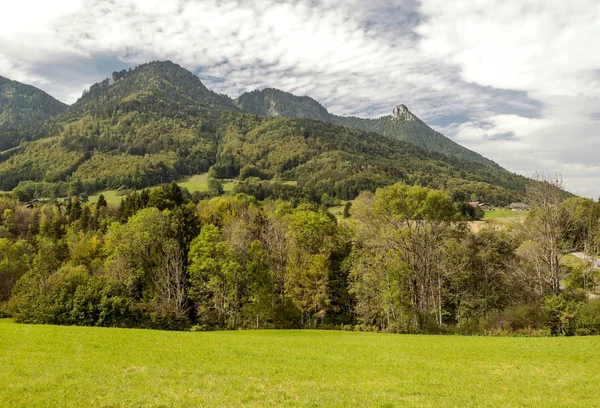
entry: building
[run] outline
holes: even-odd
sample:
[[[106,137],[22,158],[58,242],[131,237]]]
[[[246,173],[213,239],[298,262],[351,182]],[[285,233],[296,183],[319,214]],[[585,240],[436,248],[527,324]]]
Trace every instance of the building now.
[[[487,203],[482,203],[478,201],[473,201],[475,202],[469,202],[468,204],[473,207],[482,209],[484,211],[491,211],[492,209],[492,205]]]
[[[518,202],[514,202],[516,203],[512,203],[509,205],[509,209],[513,211],[529,211],[530,209],[529,205],[525,204],[527,203]]]

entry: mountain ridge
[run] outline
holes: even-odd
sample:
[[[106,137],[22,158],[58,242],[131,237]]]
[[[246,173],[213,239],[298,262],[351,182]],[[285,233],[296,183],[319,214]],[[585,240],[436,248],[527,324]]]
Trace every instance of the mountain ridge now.
[[[15,129],[26,127],[33,128],[39,123],[49,119],[54,116],[63,112],[67,109],[67,105],[53,97],[44,91],[31,85],[26,84],[0,76],[0,152],[16,147],[27,136]],[[30,129],[26,132],[31,132],[35,130]]]
[[[365,131],[377,133],[384,136],[406,141],[435,152],[441,153],[495,168],[501,168],[498,164],[476,152],[472,151],[448,138],[433,129],[411,112],[403,103],[394,107],[390,115],[372,119],[349,116],[341,116],[331,113],[316,100],[308,96],[297,96],[291,93],[271,88],[256,90],[242,94],[235,101],[237,106],[250,113],[271,116],[282,116],[322,120]]]
[[[310,117],[327,112],[319,103],[308,97],[295,99],[281,111],[272,103],[282,91],[274,90],[252,94],[249,101],[257,107],[267,109],[267,115],[258,110],[247,112],[240,109],[241,102],[208,90],[197,76],[172,62],[153,62],[113,74],[94,85],[66,110],[43,123],[38,134],[9,157],[0,158],[0,190],[25,189],[33,196],[64,196],[66,189],[91,193],[102,189],[141,188],[176,179],[186,175],[202,173],[212,168],[214,177],[247,179],[247,177],[278,181],[296,181],[302,194],[318,201],[323,194],[349,200],[363,190],[372,190],[398,181],[445,189],[459,202],[472,198],[503,203],[521,196],[527,179],[505,171],[432,151],[406,141]],[[268,117],[268,109],[272,114],[293,112],[306,118]]]

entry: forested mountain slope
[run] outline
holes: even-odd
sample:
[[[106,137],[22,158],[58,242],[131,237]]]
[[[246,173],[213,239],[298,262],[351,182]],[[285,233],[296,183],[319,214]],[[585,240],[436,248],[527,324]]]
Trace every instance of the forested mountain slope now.
[[[43,91],[35,87],[10,80],[0,76],[0,152],[18,145],[20,132],[15,131],[15,128],[22,127],[27,127],[47,119],[66,110],[67,105],[55,99]]]
[[[243,113],[244,104],[208,90],[194,74],[170,62],[152,62],[133,69],[114,73],[108,78],[94,85],[72,106],[37,127],[37,133],[28,133],[30,142],[9,157],[0,158],[0,190],[10,190],[18,186],[34,191],[36,196],[63,195],[67,184],[87,193],[108,188],[140,188],[207,171],[214,166],[214,176],[224,178],[256,176],[262,179],[296,181],[315,198],[325,194],[344,199],[354,198],[361,190],[370,190],[399,181],[448,190],[456,201],[479,199],[502,204],[518,198],[524,190],[526,179],[498,168],[430,151],[402,141],[322,121],[281,117],[267,118],[274,111]],[[325,113],[325,109],[305,98],[285,111],[308,117]]]
[[[330,113],[320,104],[312,98],[305,96],[300,97],[289,93],[274,89],[264,89],[242,94],[235,102],[242,109],[247,112],[261,115],[316,119],[335,123],[349,127],[375,133],[400,140],[406,141],[433,152],[442,153],[449,156],[500,169],[496,163],[460,145],[432,129],[407,109],[405,105],[398,105],[390,115],[374,119],[338,116]]]
[[[341,126],[307,119],[270,118],[243,116],[229,126],[222,140],[214,169],[216,176],[226,178],[236,177],[241,173],[249,173],[248,167],[255,168],[259,176],[267,179],[298,180],[298,185],[320,194],[324,193],[343,199],[352,199],[361,191],[375,189],[401,180],[408,183],[447,189],[457,201],[469,200],[472,194],[483,199],[501,203],[516,197],[524,190],[526,179],[507,172],[498,172],[476,163],[459,161],[441,154],[429,152],[412,144]]]
[[[235,101],[236,105],[246,112],[259,115],[268,116],[280,116],[298,118],[314,119],[325,121],[331,121],[331,115],[323,106],[313,99],[307,96],[300,97],[272,88],[268,88],[263,90],[257,90],[240,95]]]

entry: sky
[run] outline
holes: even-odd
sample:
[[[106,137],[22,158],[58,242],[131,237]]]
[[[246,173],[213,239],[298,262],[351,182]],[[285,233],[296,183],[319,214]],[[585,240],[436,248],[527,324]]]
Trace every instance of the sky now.
[[[196,73],[210,89],[233,96],[258,88],[273,87],[319,100],[332,114],[377,117],[390,114],[394,106],[401,103],[434,128],[459,143],[491,159],[510,170],[529,177],[535,173],[561,174],[569,191],[597,199],[600,195],[600,0],[420,0],[54,0],[3,0],[0,16],[0,75],[39,87],[64,102],[73,103],[86,88],[118,70],[153,60],[171,60]]]

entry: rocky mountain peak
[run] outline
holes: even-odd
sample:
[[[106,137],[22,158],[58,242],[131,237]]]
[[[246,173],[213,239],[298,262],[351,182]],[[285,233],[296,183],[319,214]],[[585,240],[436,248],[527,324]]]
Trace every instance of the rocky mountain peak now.
[[[404,104],[401,104],[396,106],[393,110],[392,115],[393,119],[396,119],[404,121],[415,121],[416,117],[412,114]]]

